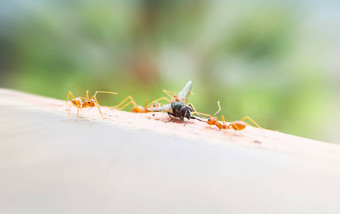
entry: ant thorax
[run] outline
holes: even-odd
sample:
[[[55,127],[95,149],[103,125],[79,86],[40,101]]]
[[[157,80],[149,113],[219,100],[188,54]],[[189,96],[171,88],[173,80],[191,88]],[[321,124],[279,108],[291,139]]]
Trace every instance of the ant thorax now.
[[[82,106],[82,99],[80,98],[75,98],[73,99],[72,100],[72,104],[75,106]]]
[[[85,100],[82,105],[83,108],[91,107],[95,107],[96,105],[96,101],[93,99],[88,99],[90,100]]]
[[[215,122],[217,122],[215,118],[211,117],[207,120],[207,124],[209,125],[213,125],[217,123]]]

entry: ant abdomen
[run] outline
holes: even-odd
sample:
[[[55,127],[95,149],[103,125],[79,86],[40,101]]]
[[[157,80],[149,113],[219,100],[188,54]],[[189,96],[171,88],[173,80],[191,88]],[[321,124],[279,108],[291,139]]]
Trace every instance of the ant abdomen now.
[[[230,124],[229,126],[235,130],[242,130],[246,128],[246,124],[244,122],[240,121],[235,121],[231,123]]]

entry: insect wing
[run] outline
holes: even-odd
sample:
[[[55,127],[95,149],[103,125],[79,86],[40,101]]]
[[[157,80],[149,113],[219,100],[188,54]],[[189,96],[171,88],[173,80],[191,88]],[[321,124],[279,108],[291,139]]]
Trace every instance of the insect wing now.
[[[153,112],[165,111],[169,111],[168,112],[172,110],[171,107],[171,103],[157,107],[149,108],[146,109]]]
[[[192,88],[192,82],[191,79],[179,93],[178,96],[179,101],[184,102],[182,103],[187,103],[188,99],[188,97]]]

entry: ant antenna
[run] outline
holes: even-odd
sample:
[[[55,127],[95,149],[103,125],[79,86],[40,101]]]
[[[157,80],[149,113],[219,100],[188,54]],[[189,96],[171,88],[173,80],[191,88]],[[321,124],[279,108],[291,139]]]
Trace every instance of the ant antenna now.
[[[93,94],[93,98],[96,97],[97,94],[100,93],[112,94],[116,95],[119,94],[115,92],[101,91],[96,91],[94,95]]]
[[[218,111],[212,116],[215,117],[221,110],[220,101],[217,102],[219,108]]]

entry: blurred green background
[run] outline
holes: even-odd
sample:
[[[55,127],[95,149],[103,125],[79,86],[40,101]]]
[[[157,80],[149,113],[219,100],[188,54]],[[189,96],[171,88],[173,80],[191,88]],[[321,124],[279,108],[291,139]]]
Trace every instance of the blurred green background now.
[[[333,142],[339,142],[339,109],[340,29],[340,3],[336,1],[300,1],[296,0],[284,1],[219,1],[199,0],[193,1],[139,0],[99,1],[79,0],[62,1],[52,0],[1,0],[0,8],[0,86],[61,99],[65,99],[69,90],[77,96],[82,96],[88,88],[92,93],[97,90],[118,91],[118,96],[101,95],[100,99],[103,106],[116,104],[128,95],[132,95],[138,103],[143,105],[146,98],[150,101],[164,95],[162,89],[179,92],[188,80],[193,80],[193,94],[189,100],[200,112],[213,113],[217,110],[217,101],[221,100],[222,112],[229,120],[237,120],[247,115],[266,128],[306,137]]]

